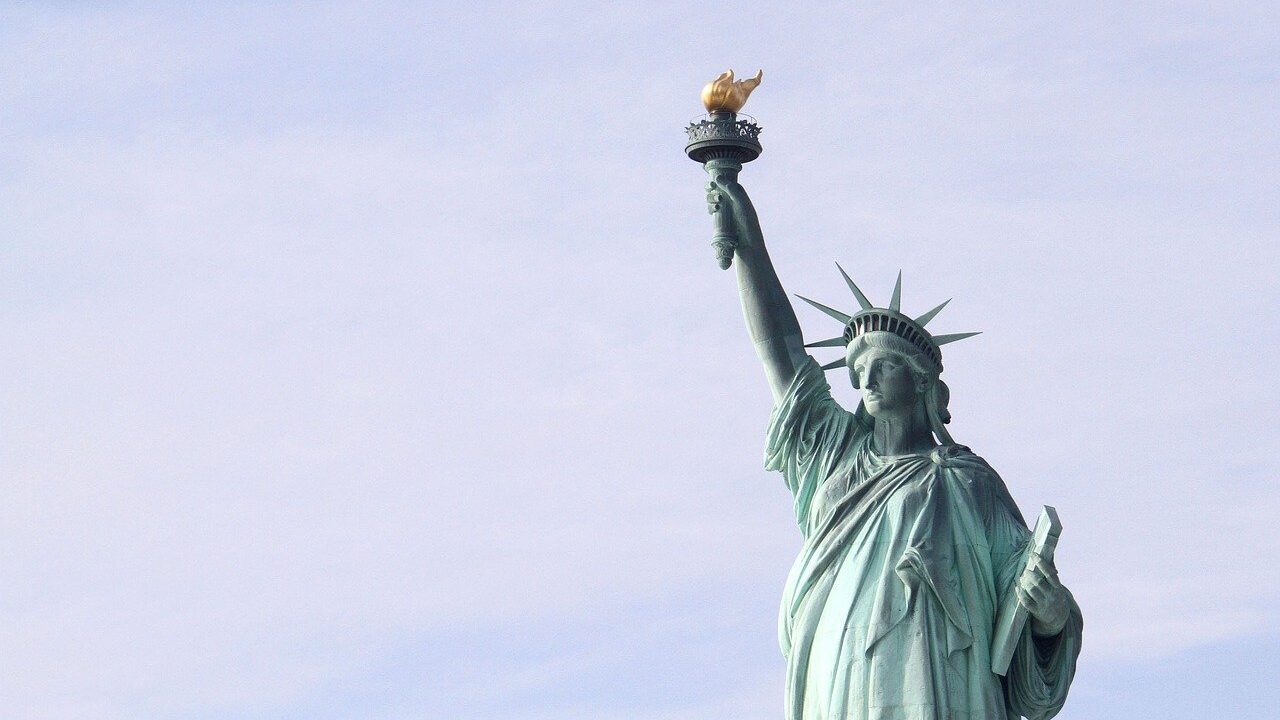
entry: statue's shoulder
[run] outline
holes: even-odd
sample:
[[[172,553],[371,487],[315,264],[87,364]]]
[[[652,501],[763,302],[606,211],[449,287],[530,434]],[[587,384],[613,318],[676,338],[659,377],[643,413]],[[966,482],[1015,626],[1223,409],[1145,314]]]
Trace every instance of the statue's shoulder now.
[[[933,462],[941,468],[954,471],[963,476],[971,483],[979,482],[984,483],[998,483],[1002,486],[1003,482],[997,473],[983,458],[972,451],[969,447],[957,444],[939,445],[931,452],[930,457]]]
[[[944,468],[963,468],[971,466],[989,467],[983,459],[966,446],[955,444],[946,444],[935,447],[930,454],[931,461]]]
[[[1020,525],[1026,525],[1003,480],[987,461],[967,447],[959,445],[945,445],[934,449],[931,454],[931,458],[951,479],[967,489],[967,496],[986,513],[998,506],[1004,506]]]

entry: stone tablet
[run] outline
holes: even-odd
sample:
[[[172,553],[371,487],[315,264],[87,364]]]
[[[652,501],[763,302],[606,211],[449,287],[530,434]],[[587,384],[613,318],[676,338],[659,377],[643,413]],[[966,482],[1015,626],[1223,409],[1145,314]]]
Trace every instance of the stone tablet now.
[[[1006,597],[998,615],[992,649],[992,672],[1003,677],[1006,673],[1028,616],[1027,610],[1018,600],[1016,594],[1011,593]],[[1037,554],[1048,562],[1052,562],[1062,527],[1055,508],[1045,505],[1036,525],[1029,549],[1028,562],[1031,554]]]

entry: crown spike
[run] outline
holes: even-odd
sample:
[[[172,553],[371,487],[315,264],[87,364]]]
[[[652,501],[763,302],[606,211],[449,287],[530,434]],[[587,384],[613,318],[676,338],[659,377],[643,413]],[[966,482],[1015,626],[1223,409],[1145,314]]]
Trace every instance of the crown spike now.
[[[971,332],[950,334],[934,336],[933,339],[935,344],[939,346],[965,339],[982,333],[980,332]]]
[[[834,369],[846,366],[846,361],[843,357],[841,359],[834,361],[828,363],[821,366],[821,369],[825,371]]]
[[[867,298],[850,277],[837,262],[837,267],[850,289],[857,299],[862,310],[868,310],[873,309],[873,305]]]
[[[898,274],[894,289],[891,298],[889,305],[889,309],[896,312],[900,311],[901,292],[902,284],[902,271],[900,270]]]
[[[841,336],[803,345],[807,348],[826,347],[843,347],[847,344],[843,336]]]
[[[795,296],[802,300],[842,323],[848,323],[851,317],[839,311],[799,295]]]
[[[915,319],[916,324],[917,322],[922,328],[935,317],[952,299],[948,299],[936,307]]]

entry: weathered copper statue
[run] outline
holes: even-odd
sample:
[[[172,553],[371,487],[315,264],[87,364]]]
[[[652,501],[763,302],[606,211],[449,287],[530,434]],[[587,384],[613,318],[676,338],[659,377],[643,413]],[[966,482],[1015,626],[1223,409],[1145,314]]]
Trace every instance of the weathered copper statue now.
[[[913,318],[901,312],[901,273],[887,307],[876,307],[841,268],[860,309],[850,314],[806,300],[844,325],[837,337],[805,345],[794,311],[772,267],[754,207],[736,176],[743,163],[759,156],[758,125],[735,118],[752,86],[734,92],[728,72],[707,104],[711,119],[690,126],[689,155],[702,162],[711,177],[706,196],[710,212],[717,216],[717,249],[724,267],[733,261],[747,325],[776,402],[764,450],[766,467],[783,473],[805,543],[787,581],[780,612],[780,642],[787,660],[786,715],[787,720],[990,720],[1052,717],[1064,704],[1081,644],[1082,618],[1071,593],[1060,583],[1051,555],[1056,538],[1056,515],[1047,509],[1035,541],[1001,478],[983,459],[953,440],[947,429],[949,392],[942,378],[942,345],[977,333],[934,335],[925,329],[946,303]],[[823,369],[842,369],[863,396],[856,411],[847,411],[833,400]],[[805,350],[812,347],[841,348],[844,355],[822,367]]]

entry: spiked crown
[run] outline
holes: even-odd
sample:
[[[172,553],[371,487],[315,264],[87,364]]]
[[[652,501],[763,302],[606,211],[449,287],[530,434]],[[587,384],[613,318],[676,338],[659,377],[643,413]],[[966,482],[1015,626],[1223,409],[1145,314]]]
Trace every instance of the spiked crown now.
[[[870,332],[889,332],[907,341],[923,355],[933,361],[940,373],[942,367],[940,346],[980,334],[976,332],[959,333],[933,336],[924,328],[948,303],[949,299],[916,318],[912,318],[900,312],[902,281],[902,273],[899,271],[888,308],[876,308],[837,262],[837,267],[859,304],[861,309],[852,316],[802,296],[797,297],[845,325],[841,336],[808,344],[804,347],[845,347],[863,334]],[[829,370],[845,366],[847,360],[843,357],[838,360],[822,365],[822,369]]]

